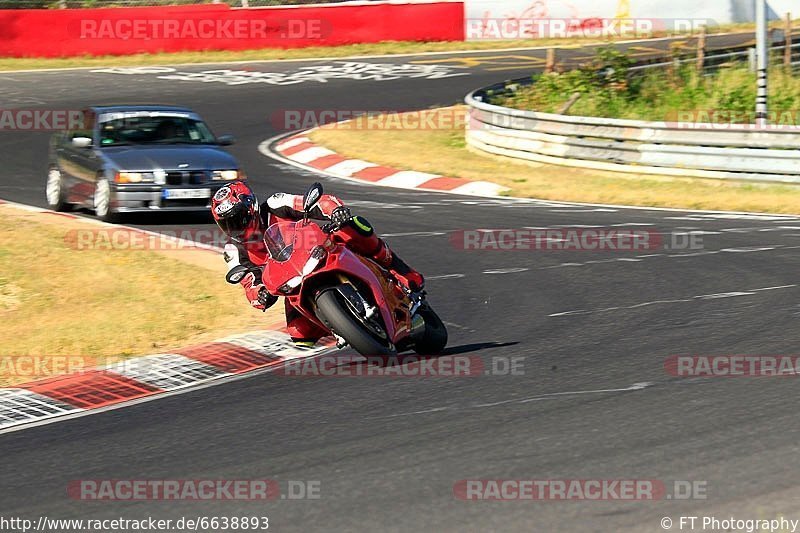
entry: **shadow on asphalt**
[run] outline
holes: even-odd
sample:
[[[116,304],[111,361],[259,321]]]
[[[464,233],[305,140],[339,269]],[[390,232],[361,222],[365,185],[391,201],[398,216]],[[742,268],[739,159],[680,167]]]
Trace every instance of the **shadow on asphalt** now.
[[[446,348],[440,356],[462,354],[488,349],[512,346],[519,344],[518,342],[486,342],[482,343],[475,343],[456,346]]]
[[[414,353],[404,353],[393,356],[370,356],[366,358],[368,360],[358,360],[347,363],[341,366],[367,366],[371,365],[386,368],[418,363],[443,357],[468,353],[495,348],[507,347],[519,344],[518,342],[486,342],[467,344],[446,348],[442,353],[433,355],[421,355]]]

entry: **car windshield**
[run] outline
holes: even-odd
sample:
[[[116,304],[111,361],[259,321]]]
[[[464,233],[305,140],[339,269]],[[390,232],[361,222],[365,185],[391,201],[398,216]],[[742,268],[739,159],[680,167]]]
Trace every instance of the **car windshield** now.
[[[271,259],[278,262],[286,262],[291,256],[294,249],[294,239],[296,231],[296,222],[281,222],[272,225],[268,228],[265,234],[265,241]]]
[[[117,118],[101,123],[99,127],[100,139],[100,146],[113,146],[135,144],[207,144],[216,143],[216,139],[204,122],[183,116],[133,116],[129,117]]]

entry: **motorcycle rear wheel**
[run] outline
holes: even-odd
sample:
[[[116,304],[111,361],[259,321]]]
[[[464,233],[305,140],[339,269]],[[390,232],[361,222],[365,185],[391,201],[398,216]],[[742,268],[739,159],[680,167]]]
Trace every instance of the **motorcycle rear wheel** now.
[[[334,332],[345,339],[356,351],[365,356],[393,356],[397,354],[396,350],[383,340],[377,338],[362,324],[358,318],[354,317],[350,309],[336,289],[328,289],[321,292],[316,298],[317,312],[318,318]]]

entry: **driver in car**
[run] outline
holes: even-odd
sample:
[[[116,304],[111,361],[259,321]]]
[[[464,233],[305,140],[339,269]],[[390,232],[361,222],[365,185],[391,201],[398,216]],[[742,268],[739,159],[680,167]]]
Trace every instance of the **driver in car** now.
[[[246,266],[250,271],[240,282],[251,305],[256,308],[264,311],[276,303],[278,297],[269,293],[260,278],[264,271],[256,265],[264,265],[269,255],[264,236],[266,229],[273,224],[284,221],[297,221],[303,218],[303,196],[284,193],[273,194],[260,206],[253,190],[244,182],[235,182],[220,189],[212,199],[212,214],[218,226],[230,239],[225,248],[224,258],[230,269],[240,265]],[[338,197],[324,194],[308,216],[313,219],[329,221],[330,229],[340,236],[349,250],[371,259],[388,270],[401,283],[414,292],[422,290],[424,283],[423,275],[411,268],[391,250],[385,241],[378,238],[369,222],[362,217],[352,215],[350,210]],[[326,333],[299,313],[286,299],[285,313],[289,335],[298,347],[311,347]]]

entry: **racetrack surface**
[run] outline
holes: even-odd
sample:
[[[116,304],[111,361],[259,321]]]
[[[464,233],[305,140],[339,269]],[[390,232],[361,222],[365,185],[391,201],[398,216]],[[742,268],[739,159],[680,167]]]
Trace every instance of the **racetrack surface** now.
[[[746,518],[798,517],[794,474],[798,433],[791,402],[795,385],[791,378],[676,379],[663,370],[666,357],[676,354],[795,354],[795,322],[800,314],[799,284],[800,217],[751,217],[585,206],[506,199],[495,200],[371,187],[327,178],[319,181],[368,218],[404,258],[427,275],[431,302],[450,327],[450,353],[477,356],[488,365],[498,358],[524,357],[524,375],[453,378],[294,378],[265,374],[156,401],[0,436],[0,513],[4,516],[82,518],[266,515],[276,531],[574,531],[659,530],[662,516],[713,514]],[[233,132],[240,142],[232,148],[262,195],[279,190],[300,192],[317,177],[263,157],[257,144],[278,133],[268,118],[280,109],[410,109],[455,103],[472,89],[540,67],[541,60],[508,70],[508,62],[530,61],[496,56],[544,57],[541,51],[467,54],[482,59],[479,65],[463,68],[464,54],[354,60],[360,63],[412,64],[445,58],[459,76],[375,81],[349,78],[282,85],[163,80],[152,74],[117,74],[82,71],[0,74],[3,107],[70,109],[103,102],[156,102],[186,104],[200,112],[219,133]],[[642,228],[660,233],[702,231],[703,249],[636,252],[468,252],[451,246],[447,232],[464,229],[568,226]],[[75,479],[246,479],[319,480],[319,500],[256,502],[85,502],[68,499],[66,485]],[[460,479],[645,479],[706,481],[707,500],[640,502],[477,502],[454,499],[453,486]],[[47,135],[3,132],[0,137],[4,168],[0,197],[42,206]],[[197,227],[205,220],[164,217],[133,221],[149,229]],[[248,64],[253,71],[294,72],[308,65],[340,65],[338,61]],[[177,67],[186,73],[237,67]]]

